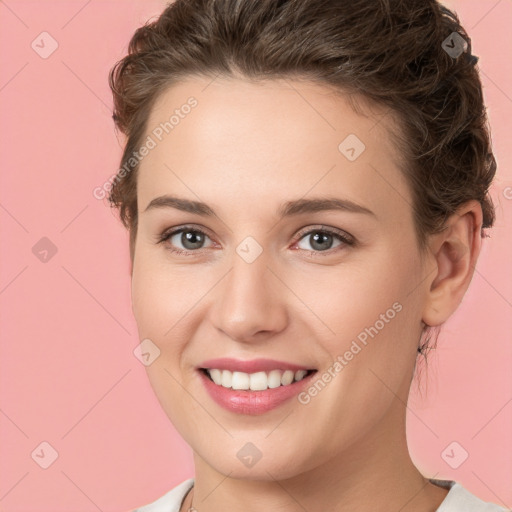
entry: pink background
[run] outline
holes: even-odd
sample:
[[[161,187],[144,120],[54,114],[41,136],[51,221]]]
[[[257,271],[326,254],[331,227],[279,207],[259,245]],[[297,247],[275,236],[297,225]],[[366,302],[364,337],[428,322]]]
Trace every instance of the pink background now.
[[[190,451],[163,413],[148,383],[143,365],[132,354],[139,342],[130,304],[128,235],[105,202],[94,198],[92,192],[116,171],[121,152],[111,118],[111,96],[106,77],[111,66],[123,55],[132,32],[146,20],[162,11],[165,2],[153,0],[0,1],[0,106],[3,118],[0,137],[2,164],[0,191],[1,264],[0,271],[1,342],[0,405],[0,511],[123,511],[151,501],[194,473]],[[486,240],[473,282],[458,312],[445,324],[435,353],[431,353],[427,395],[423,399],[414,393],[409,404],[408,433],[412,458],[426,476],[456,480],[483,499],[512,508],[512,309],[511,261],[512,185],[510,146],[512,106],[512,3],[508,0],[463,0],[445,3],[456,8],[473,41],[473,52],[479,56],[499,170],[493,193],[498,218],[490,238]],[[468,459],[454,470],[441,454],[455,440],[454,457],[468,451]],[[58,251],[42,262],[31,248],[47,249],[49,238]],[[58,49],[45,60],[31,47],[32,41],[40,53],[51,48],[51,37],[58,42]],[[39,444],[47,441],[59,456],[46,470],[38,464],[50,461],[51,448]]]

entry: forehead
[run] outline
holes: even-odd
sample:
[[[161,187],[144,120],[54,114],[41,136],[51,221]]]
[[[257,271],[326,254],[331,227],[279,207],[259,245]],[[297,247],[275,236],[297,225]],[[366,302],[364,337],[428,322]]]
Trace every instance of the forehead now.
[[[241,190],[247,199],[276,194],[301,197],[314,187],[316,192],[332,192],[336,188],[352,198],[370,201],[389,200],[390,196],[407,196],[408,192],[398,167],[400,158],[391,140],[389,130],[397,127],[385,108],[356,98],[359,108],[357,113],[349,97],[334,93],[333,89],[309,82],[287,79],[256,82],[227,78],[192,78],[169,87],[155,102],[147,122],[144,140],[152,139],[154,146],[140,164],[138,189],[141,209],[157,194],[179,191],[189,196],[191,191],[214,198],[228,194],[233,199]]]

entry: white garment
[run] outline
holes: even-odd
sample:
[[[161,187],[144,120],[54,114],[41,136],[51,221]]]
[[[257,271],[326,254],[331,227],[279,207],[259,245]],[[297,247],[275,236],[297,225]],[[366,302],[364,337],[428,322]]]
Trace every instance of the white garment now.
[[[471,493],[457,482],[430,479],[430,482],[450,490],[436,512],[507,512],[507,510],[493,503],[482,501]],[[133,512],[179,512],[180,507],[185,496],[192,487],[194,482],[193,477],[181,483],[177,486],[155,501],[142,507],[133,510]]]

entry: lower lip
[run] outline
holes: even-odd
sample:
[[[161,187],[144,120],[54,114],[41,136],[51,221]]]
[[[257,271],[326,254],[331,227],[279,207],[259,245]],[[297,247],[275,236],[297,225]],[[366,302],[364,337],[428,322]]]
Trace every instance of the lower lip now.
[[[316,372],[312,373],[301,380],[288,385],[260,391],[240,390],[235,390],[218,385],[208,378],[202,370],[198,370],[205,387],[210,396],[217,404],[231,412],[250,415],[257,415],[262,414],[276,408],[288,400],[300,393],[308,384],[311,378]]]

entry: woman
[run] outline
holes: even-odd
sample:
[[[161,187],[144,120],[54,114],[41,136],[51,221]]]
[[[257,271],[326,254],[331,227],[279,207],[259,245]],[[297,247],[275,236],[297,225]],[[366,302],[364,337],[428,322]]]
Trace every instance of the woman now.
[[[433,0],[351,0],[176,0],[154,21],[138,29],[130,42],[129,54],[110,71],[115,124],[127,137],[120,169],[109,198],[130,233],[132,302],[150,382],[166,414],[193,450],[196,475],[140,511],[300,510],[317,511],[497,511],[505,509],[483,502],[457,482],[426,479],[414,465],[407,449],[405,425],[406,404],[417,361],[434,344],[431,334],[456,310],[470,283],[485,231],[494,223],[494,208],[487,192],[496,170],[478,75],[469,39],[455,15]]]

